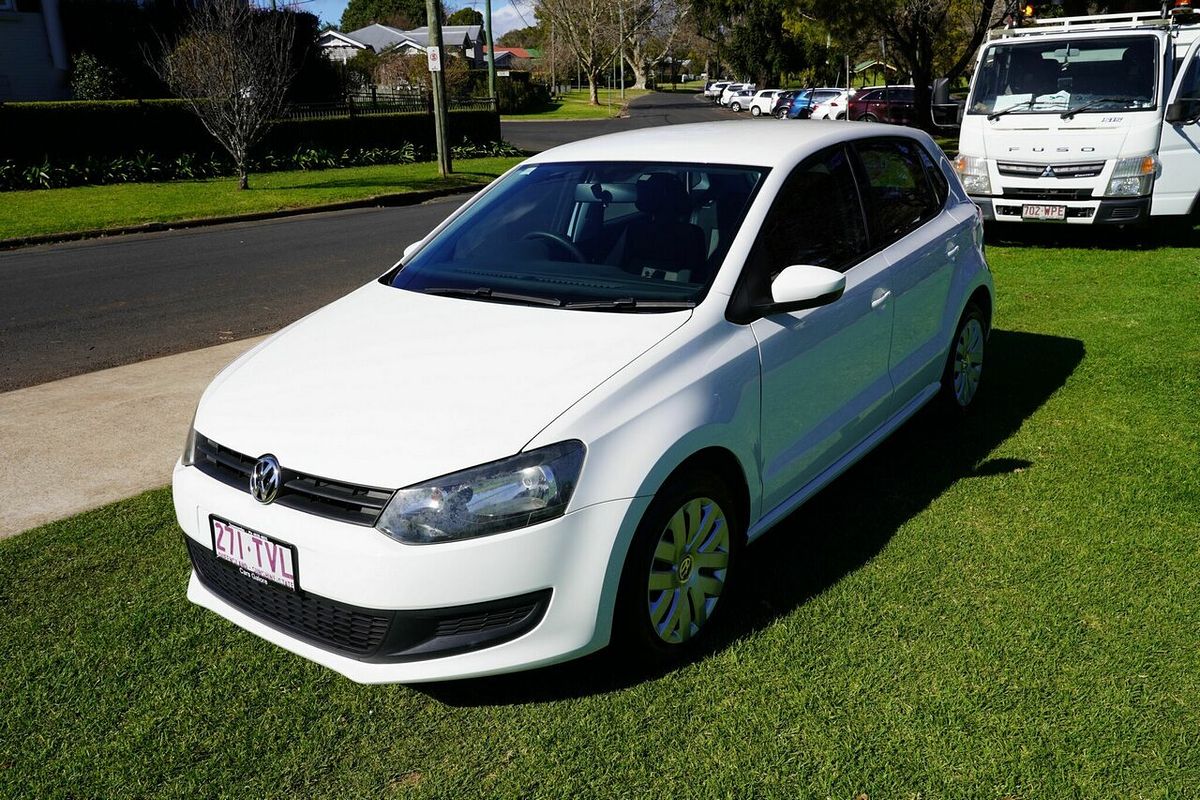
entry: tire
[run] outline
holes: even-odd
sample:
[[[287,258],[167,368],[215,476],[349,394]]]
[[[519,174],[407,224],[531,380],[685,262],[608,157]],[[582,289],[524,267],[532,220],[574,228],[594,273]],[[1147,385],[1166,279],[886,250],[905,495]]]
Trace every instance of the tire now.
[[[986,317],[978,306],[969,304],[961,317],[952,340],[942,378],[942,395],[947,406],[962,411],[969,409],[977,396],[982,379],[988,330]]]
[[[728,605],[730,579],[738,562],[745,533],[732,492],[717,474],[703,468],[674,475],[659,491],[645,513],[631,543],[622,572],[614,618],[613,641],[619,650],[662,663],[686,657],[703,645],[715,615]]]
[[[741,111],[741,107],[740,103],[731,103],[731,109],[736,113]]]
[[[859,118],[859,121],[869,122],[873,123],[879,121],[877,117],[871,113],[867,113]]]
[[[845,112],[840,112],[842,113],[837,114],[835,119],[838,120],[843,120],[843,121],[847,119],[847,116]]]
[[[750,110],[751,110],[751,116],[758,117],[762,115],[762,112],[759,106],[752,106]]]

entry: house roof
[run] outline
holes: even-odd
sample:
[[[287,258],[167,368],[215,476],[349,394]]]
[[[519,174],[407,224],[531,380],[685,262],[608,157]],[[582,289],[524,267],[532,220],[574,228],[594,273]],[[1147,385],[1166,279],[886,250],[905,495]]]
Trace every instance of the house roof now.
[[[349,46],[358,49],[367,49],[368,45],[347,35],[335,30],[330,29],[320,32],[319,41],[323,44],[332,44]]]
[[[350,39],[361,43],[372,48],[377,53],[395,46],[408,38],[408,34],[403,30],[376,23],[344,34]]]
[[[375,23],[347,33],[327,31],[343,43],[362,48],[370,47],[377,53],[408,44],[424,51],[428,46],[429,28],[425,26],[408,31]],[[442,26],[443,44],[450,46],[473,46],[479,39],[482,34],[482,26]]]
[[[513,58],[524,59],[528,59],[537,57],[529,49],[518,47],[507,47],[499,46],[495,48],[497,56],[505,53],[510,54]],[[485,44],[482,52],[487,53],[489,49]]]

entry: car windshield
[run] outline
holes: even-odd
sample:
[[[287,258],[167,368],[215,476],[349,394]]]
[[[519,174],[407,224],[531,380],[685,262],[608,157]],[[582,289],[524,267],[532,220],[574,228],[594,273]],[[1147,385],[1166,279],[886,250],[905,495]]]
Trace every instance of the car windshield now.
[[[598,310],[649,311],[692,306],[704,296],[740,226],[751,201],[767,172],[767,168],[671,163],[603,162],[530,164],[518,167],[463,213],[389,278],[392,286],[411,291],[448,294],[498,302],[521,302]]]
[[[994,45],[986,50],[980,65],[969,110],[973,114],[1019,114],[1061,112],[1090,105],[1083,113],[1100,113],[1121,110],[1135,111],[1154,108],[1157,83],[1157,39],[1147,36],[1136,37],[1081,39]]]

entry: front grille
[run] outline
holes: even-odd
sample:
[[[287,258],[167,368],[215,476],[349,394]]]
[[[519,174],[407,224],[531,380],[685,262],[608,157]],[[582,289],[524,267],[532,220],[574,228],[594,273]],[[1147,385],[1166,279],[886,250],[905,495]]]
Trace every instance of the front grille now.
[[[270,583],[263,583],[241,572],[236,566],[218,559],[210,549],[186,536],[189,557],[199,580],[212,592],[251,617],[312,644],[365,662],[394,663],[444,656],[501,644],[534,629],[544,616],[553,592],[549,589],[489,602],[455,607],[410,611],[376,610],[349,605],[305,591],[293,592]]]
[[[291,470],[283,466],[280,492],[274,502],[284,506],[334,520],[367,526],[373,526],[392,495],[392,490],[358,485],[331,480]],[[233,450],[196,433],[195,466],[208,475],[242,491],[249,492],[250,476],[257,459]]]
[[[1092,199],[1092,188],[1076,189],[1046,188],[1036,187],[1023,188],[1011,187],[1003,187],[1002,192],[1004,198],[1008,198],[1024,200],[1049,201],[1075,201]]]
[[[999,175],[1017,177],[1085,178],[1098,176],[1103,170],[1105,161],[1098,162],[1053,164],[1038,164],[1007,162],[996,162]],[[1045,174],[1049,167],[1050,174]]]
[[[190,558],[200,580],[213,592],[246,613],[313,643],[351,655],[360,656],[373,654],[384,640],[395,612],[366,610],[345,605],[305,592],[293,592],[269,583],[264,584],[245,576],[234,567],[221,562],[213,552],[189,537],[187,543]]]

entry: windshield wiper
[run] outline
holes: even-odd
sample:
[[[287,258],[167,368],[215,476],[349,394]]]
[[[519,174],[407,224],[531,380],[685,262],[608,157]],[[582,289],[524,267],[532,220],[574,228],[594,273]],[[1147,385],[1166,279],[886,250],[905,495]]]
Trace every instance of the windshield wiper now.
[[[987,120],[992,121],[1000,117],[1013,112],[1018,109],[1031,106],[1037,102],[1035,98],[1030,100],[1022,101],[1006,108],[1000,111],[993,111],[987,115]]]
[[[1128,103],[1139,98],[1129,96],[1115,96],[1096,99],[1065,111],[1060,114],[1061,119],[1068,119],[1073,118],[1075,114],[1096,107],[1105,103],[1114,102],[1123,102]]]
[[[499,291],[495,291],[489,287],[478,287],[473,289],[453,287],[429,287],[421,290],[425,293],[439,295],[517,302],[557,307],[561,307],[563,303],[560,299]]]
[[[695,301],[643,300],[637,300],[631,297],[624,297],[608,300],[583,301],[567,303],[565,307],[572,310],[609,308],[620,309],[624,308],[633,309],[674,309],[695,308]]]

